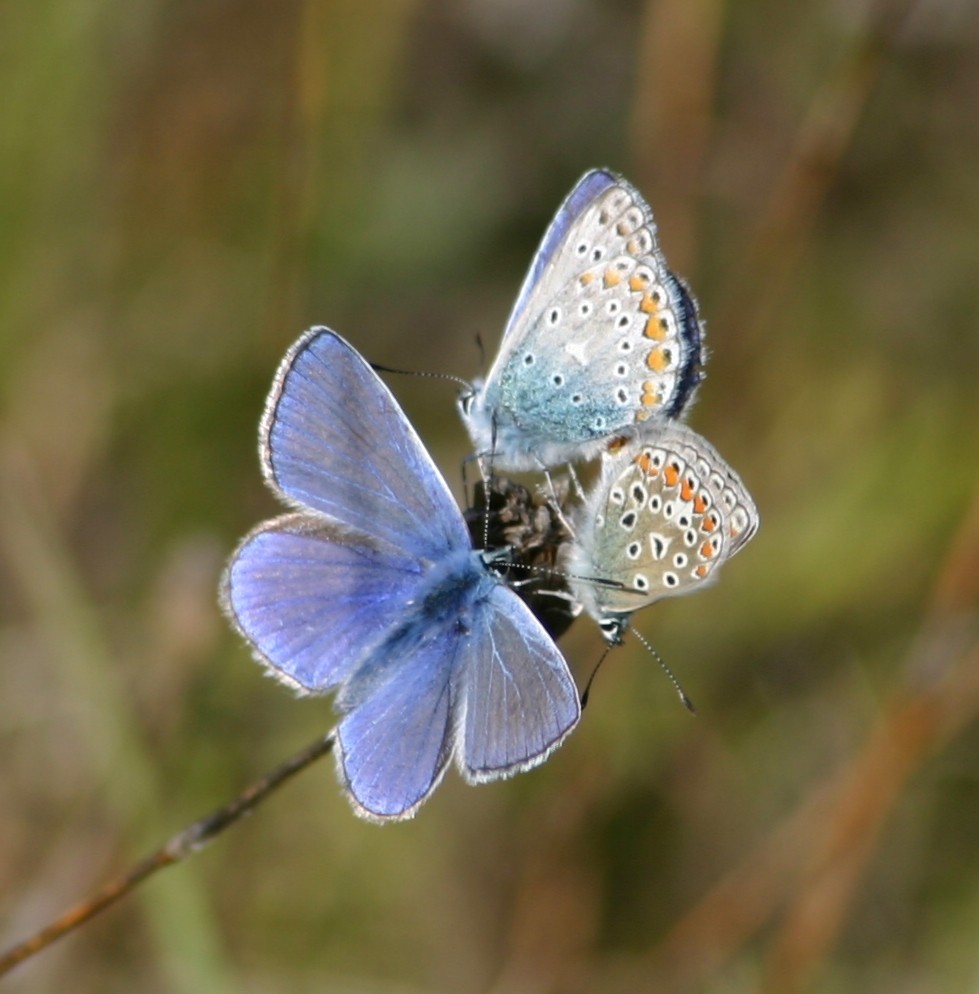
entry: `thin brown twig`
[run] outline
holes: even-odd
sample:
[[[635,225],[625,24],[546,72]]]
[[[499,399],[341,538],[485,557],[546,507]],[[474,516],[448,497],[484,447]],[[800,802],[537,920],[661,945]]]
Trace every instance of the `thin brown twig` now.
[[[854,40],[815,94],[783,168],[773,182],[770,195],[734,283],[738,290],[732,293],[718,322],[725,327],[728,338],[744,349],[751,349],[751,337],[761,335],[778,307],[786,287],[801,262],[813,232],[818,213],[837,176],[874,89],[905,25],[919,0],[879,0],[869,8],[865,27],[854,34]]]
[[[835,942],[886,823],[912,776],[979,715],[979,643],[964,636],[958,611],[975,589],[975,574],[963,566],[979,560],[979,488],[936,576],[935,593],[921,625],[922,636],[910,647],[905,663],[906,682],[895,691],[865,745],[840,769],[812,789],[802,803],[763,839],[757,848],[723,878],[666,935],[650,955],[636,962],[630,978],[657,976],[674,991],[692,989],[717,970],[787,902],[770,954],[764,990],[784,992],[803,989]],[[937,668],[941,674],[927,682]]]
[[[200,849],[231,825],[253,809],[286,781],[332,749],[335,737],[331,733],[317,739],[245,789],[232,800],[173,835],[163,846],[105,885],[89,898],[75,905],[31,936],[15,944],[0,954],[0,977],[64,936],[75,930],[126,895],[159,870],[179,862]]]

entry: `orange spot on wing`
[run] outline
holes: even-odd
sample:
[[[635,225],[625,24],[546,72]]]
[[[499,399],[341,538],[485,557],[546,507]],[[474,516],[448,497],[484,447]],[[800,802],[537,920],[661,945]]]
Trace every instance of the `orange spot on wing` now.
[[[666,336],[665,332],[659,320],[654,316],[647,320],[643,333],[645,337],[656,340],[661,341],[665,340]]]
[[[621,236],[625,236],[631,233],[632,229],[626,221],[620,221],[616,226],[617,233]]]
[[[611,288],[617,286],[621,281],[622,277],[618,272],[612,269],[607,269],[604,275],[603,281],[606,288]]]
[[[649,314],[653,314],[658,311],[660,306],[659,301],[655,299],[653,295],[645,293],[640,304],[640,310],[645,313]]]
[[[679,467],[674,461],[665,467],[665,479],[667,486],[671,487],[671,488],[676,486],[679,480]]]
[[[701,494],[697,494],[694,499],[694,509],[696,513],[703,514],[707,508],[707,502]]]
[[[712,516],[707,516],[703,521],[701,525],[701,530],[707,533],[711,533],[715,530],[717,523],[716,518]]]
[[[714,557],[715,551],[713,545],[709,540],[702,543],[699,551],[702,558],[709,559]]]
[[[705,564],[700,564],[695,568],[694,572],[697,577],[703,579],[708,575],[709,571],[709,566]]]
[[[689,478],[685,478],[682,483],[680,495],[682,500],[689,501],[694,497],[693,481]]]
[[[642,274],[633,274],[629,279],[628,283],[631,291],[636,292],[643,291],[649,282],[649,278]]]
[[[588,285],[593,281],[594,277],[594,273],[586,272],[579,277],[579,283],[582,285]]]
[[[662,373],[667,369],[670,363],[669,358],[667,354],[662,347],[656,347],[650,351],[646,358],[646,362],[647,366],[656,372]]]
[[[641,404],[645,407],[653,407],[658,406],[662,403],[659,394],[653,387],[651,383],[644,383],[643,388],[643,393],[641,399]]]
[[[654,476],[658,474],[658,469],[654,466],[648,454],[644,451],[635,459],[635,463],[646,476]]]

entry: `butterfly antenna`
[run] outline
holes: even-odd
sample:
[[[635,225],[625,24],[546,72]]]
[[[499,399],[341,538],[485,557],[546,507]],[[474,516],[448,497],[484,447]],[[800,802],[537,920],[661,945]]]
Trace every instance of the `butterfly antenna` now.
[[[605,649],[593,670],[580,697],[580,704],[582,711],[587,705],[592,685],[595,678],[602,664],[608,655],[612,647],[610,644]]]
[[[472,392],[473,385],[460,377],[450,374],[431,371],[406,370],[390,367],[376,363],[370,363],[371,368],[375,371],[392,374],[415,376],[419,377],[446,380],[457,384]]]
[[[673,685],[686,709],[692,714],[697,714],[695,706],[684,690],[677,677],[659,654],[639,632],[630,626],[629,629],[640,642],[657,661]]]

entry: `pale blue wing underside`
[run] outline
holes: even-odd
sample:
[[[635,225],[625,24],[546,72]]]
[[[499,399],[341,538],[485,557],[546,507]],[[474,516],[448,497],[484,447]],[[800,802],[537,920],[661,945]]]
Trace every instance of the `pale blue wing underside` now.
[[[583,211],[599,196],[618,182],[619,178],[606,170],[596,169],[588,172],[581,178],[556,213],[542,239],[509,317],[503,335],[503,343],[519,323],[524,315],[528,301],[546,269],[562,246],[568,231]]]
[[[563,656],[532,613],[513,592],[499,585],[494,589],[474,624],[470,665],[460,672],[460,695],[467,701],[462,746],[458,757],[461,770],[469,781],[485,781],[507,776],[543,762],[576,724],[580,716],[579,695]]]
[[[376,547],[367,537],[345,534],[332,523],[297,513],[270,521],[249,535],[235,553],[226,572],[221,596],[234,622],[275,676],[302,692],[322,693],[348,679],[370,652],[400,620],[421,578],[418,560]]]
[[[324,328],[312,328],[289,350],[279,369],[262,423],[261,452],[266,479],[288,502],[320,513],[422,558],[438,558],[449,548],[470,547],[465,525],[447,485],[387,387],[355,350],[336,334]]]

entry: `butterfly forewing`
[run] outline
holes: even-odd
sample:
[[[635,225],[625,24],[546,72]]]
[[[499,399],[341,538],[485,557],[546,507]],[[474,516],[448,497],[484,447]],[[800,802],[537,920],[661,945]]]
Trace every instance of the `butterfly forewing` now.
[[[370,367],[343,339],[324,328],[312,328],[288,351],[279,369],[262,422],[260,449],[266,476],[271,486],[285,499],[299,507],[317,511],[359,531],[423,557],[438,557],[448,548],[467,548],[470,542],[462,518],[444,480],[394,398]]]
[[[703,354],[702,330],[693,299],[681,281],[669,271],[658,246],[654,218],[640,194],[622,178],[601,170],[586,174],[558,213],[530,270],[507,329],[495,364],[464,414],[476,447],[488,447],[502,468],[538,468],[594,454],[596,446],[616,435],[635,436],[648,421],[681,416],[700,380]]]

